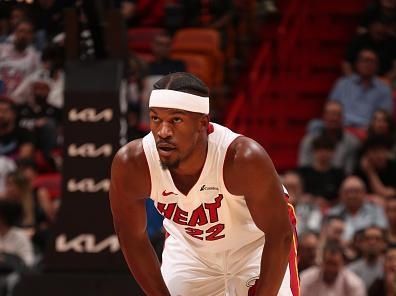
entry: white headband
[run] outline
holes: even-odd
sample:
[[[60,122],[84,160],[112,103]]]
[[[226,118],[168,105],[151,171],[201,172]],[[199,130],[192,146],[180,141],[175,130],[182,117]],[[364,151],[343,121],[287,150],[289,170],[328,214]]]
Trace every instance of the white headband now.
[[[203,97],[183,92],[166,89],[160,89],[158,90],[153,90],[151,93],[149,103],[149,107],[156,107],[178,109],[198,113],[209,114],[209,97]]]

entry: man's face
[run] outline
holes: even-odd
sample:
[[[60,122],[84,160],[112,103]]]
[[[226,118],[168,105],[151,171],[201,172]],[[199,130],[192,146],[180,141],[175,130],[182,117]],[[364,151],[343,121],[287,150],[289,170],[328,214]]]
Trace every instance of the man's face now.
[[[303,191],[301,180],[299,176],[295,173],[286,173],[283,178],[283,183],[287,190],[289,194],[289,202],[293,204],[297,204],[298,202],[299,197],[302,195]]]
[[[346,180],[345,180],[343,186],[342,184],[341,193],[341,197],[344,204],[347,209],[356,210],[360,208],[363,204],[365,196],[366,191],[365,190],[364,184],[359,180],[355,178],[350,178]]]
[[[380,111],[378,111],[374,113],[372,121],[372,128],[374,132],[381,135],[385,135],[389,133],[389,129],[390,129],[387,118],[387,116],[384,112]]]
[[[171,40],[168,36],[162,35],[155,37],[155,38],[153,42],[152,49],[153,54],[158,58],[160,59],[169,57],[171,46]]]
[[[9,20],[10,24],[12,29],[16,28],[17,24],[25,18],[26,16],[24,11],[20,9],[13,9],[11,12]]]
[[[186,160],[192,155],[194,150],[199,142],[203,131],[207,129],[208,117],[201,114],[175,109],[161,108],[150,108],[150,128],[153,133],[156,143],[161,163],[163,168],[176,169],[182,161]]]
[[[356,64],[356,70],[358,74],[364,78],[370,78],[374,76],[376,74],[378,65],[378,59],[375,53],[369,50],[364,50],[359,53],[359,55]]]
[[[384,239],[383,234],[381,230],[377,228],[369,228],[365,230],[364,237],[364,245],[363,243],[364,252],[369,256],[375,257],[379,256],[382,252],[384,247]]]
[[[326,129],[340,129],[342,126],[343,117],[342,108],[340,104],[333,102],[329,102],[325,107],[323,118],[324,124]]]
[[[343,239],[342,239],[345,227],[345,223],[342,220],[338,219],[332,219],[328,224],[326,227],[326,237],[328,240],[335,241],[342,243],[343,241]]]
[[[386,214],[388,222],[390,226],[394,226],[391,228],[396,228],[396,200],[394,199],[390,199],[387,201],[386,208]]]
[[[298,250],[299,257],[299,261],[303,261],[304,265],[307,266],[313,266],[315,263],[319,240],[318,239],[315,235],[311,234],[304,237],[299,244],[299,252]]]
[[[15,113],[10,104],[6,103],[0,103],[0,130],[2,130],[7,129],[10,125],[14,123],[15,119]]]
[[[32,89],[34,97],[35,97],[36,103],[41,105],[46,103],[47,98],[50,91],[50,88],[48,84],[44,82],[34,82],[32,85]]]
[[[15,37],[14,44],[17,50],[22,51],[26,49],[32,42],[33,38],[33,29],[31,24],[27,22],[22,22],[16,27],[15,32]]]
[[[385,256],[384,269],[386,274],[391,273],[396,273],[396,249],[388,249]]]
[[[340,271],[343,266],[343,259],[342,255],[337,253],[326,252],[323,256],[322,271],[323,269],[323,277],[326,283],[334,283]]]
[[[323,148],[318,148],[313,151],[313,157],[315,162],[318,163],[325,164],[329,166],[331,165],[331,162],[334,154],[334,150],[333,149]]]

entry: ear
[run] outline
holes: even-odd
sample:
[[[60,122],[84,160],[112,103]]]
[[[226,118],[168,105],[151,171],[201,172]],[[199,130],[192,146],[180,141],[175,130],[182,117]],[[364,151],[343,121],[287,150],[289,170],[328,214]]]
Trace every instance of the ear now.
[[[199,120],[200,130],[203,131],[207,131],[209,126],[210,121],[209,116],[210,115],[202,115]]]

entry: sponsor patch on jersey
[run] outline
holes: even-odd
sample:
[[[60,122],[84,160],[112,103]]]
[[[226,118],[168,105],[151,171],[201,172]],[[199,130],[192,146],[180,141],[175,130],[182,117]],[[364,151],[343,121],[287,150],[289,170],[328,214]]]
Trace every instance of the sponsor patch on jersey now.
[[[205,184],[201,186],[200,191],[215,190],[217,190],[218,192],[219,188],[218,187],[212,186],[206,186]]]

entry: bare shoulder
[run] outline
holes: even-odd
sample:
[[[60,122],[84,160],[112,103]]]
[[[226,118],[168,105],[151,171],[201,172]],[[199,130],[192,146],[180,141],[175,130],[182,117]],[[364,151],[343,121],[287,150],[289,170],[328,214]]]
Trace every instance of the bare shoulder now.
[[[264,148],[258,143],[252,139],[247,137],[242,136],[235,139],[228,148],[226,155],[223,169],[224,181],[227,188],[231,193],[239,195],[244,194],[244,186],[246,178],[252,178],[258,176],[271,175],[276,174],[275,169],[271,160]]]
[[[111,174],[112,185],[115,184],[121,185],[126,190],[130,190],[139,195],[149,196],[151,186],[150,175],[147,161],[144,152],[142,139],[138,139],[128,143],[119,149],[114,158],[112,163]]]
[[[260,159],[265,160],[269,160],[269,157],[264,148],[258,143],[252,139],[244,136],[242,136],[237,138],[232,142],[228,148],[226,156],[226,161],[225,165],[249,165],[249,163],[256,161]]]

